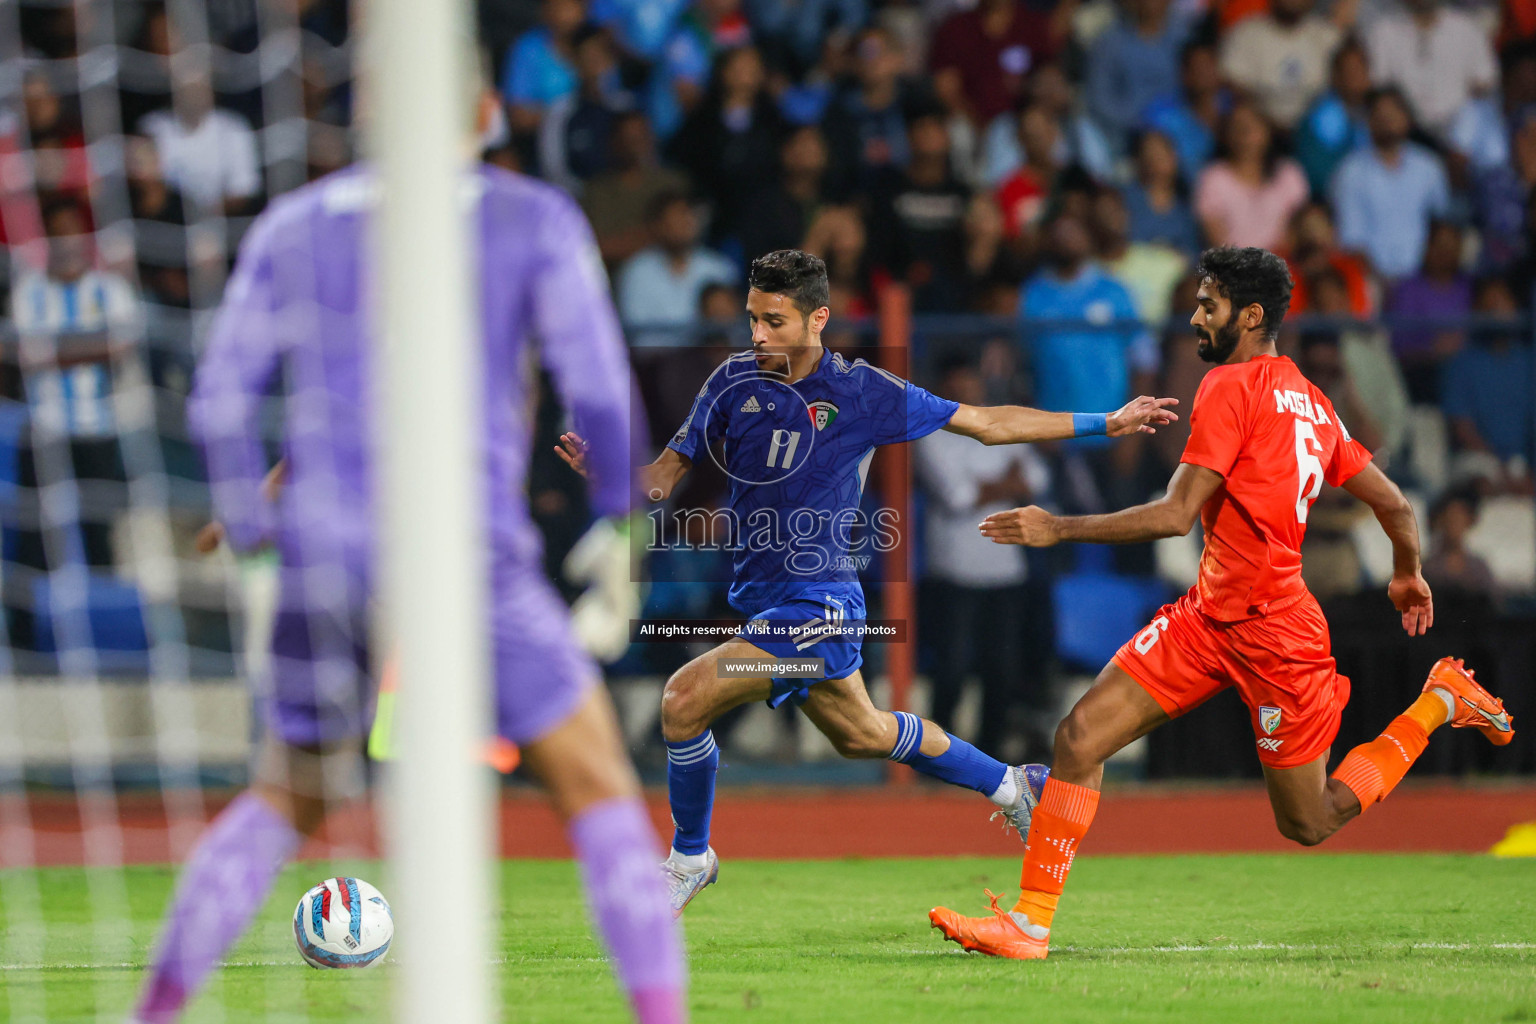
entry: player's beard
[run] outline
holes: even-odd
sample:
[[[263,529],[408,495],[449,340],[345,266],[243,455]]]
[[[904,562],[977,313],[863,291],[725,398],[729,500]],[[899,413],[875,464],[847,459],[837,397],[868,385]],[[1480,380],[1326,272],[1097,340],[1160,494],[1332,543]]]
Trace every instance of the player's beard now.
[[[770,357],[767,361],[759,366],[760,371],[789,377],[792,371],[791,353],[787,351],[770,351],[765,348],[762,353]],[[809,327],[808,322],[803,328],[799,341],[802,347],[808,345],[809,339]],[[754,352],[760,351],[754,345]]]
[[[1207,329],[1195,328],[1199,339],[1197,350],[1199,357],[1204,361],[1215,364],[1224,363],[1231,355],[1240,341],[1242,332],[1238,324],[1230,321],[1216,330],[1213,336]]]

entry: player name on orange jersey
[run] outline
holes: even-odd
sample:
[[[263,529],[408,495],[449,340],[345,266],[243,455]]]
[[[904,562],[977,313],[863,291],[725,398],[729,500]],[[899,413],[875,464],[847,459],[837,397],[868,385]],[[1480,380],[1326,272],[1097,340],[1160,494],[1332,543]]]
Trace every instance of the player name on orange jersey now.
[[[1320,405],[1313,404],[1310,394],[1302,391],[1274,389],[1273,393],[1277,404],[1277,413],[1289,412],[1309,420],[1318,425],[1328,424],[1332,422],[1326,410]]]

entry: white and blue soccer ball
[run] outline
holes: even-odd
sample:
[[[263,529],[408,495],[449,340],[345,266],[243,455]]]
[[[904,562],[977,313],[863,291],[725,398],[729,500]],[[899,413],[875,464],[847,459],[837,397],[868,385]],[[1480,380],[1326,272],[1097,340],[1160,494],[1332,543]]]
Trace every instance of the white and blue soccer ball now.
[[[293,922],[296,945],[304,961],[314,968],[365,968],[381,962],[391,943],[394,931],[391,907],[380,892],[367,882],[351,877],[331,878],[307,891],[298,903]]]

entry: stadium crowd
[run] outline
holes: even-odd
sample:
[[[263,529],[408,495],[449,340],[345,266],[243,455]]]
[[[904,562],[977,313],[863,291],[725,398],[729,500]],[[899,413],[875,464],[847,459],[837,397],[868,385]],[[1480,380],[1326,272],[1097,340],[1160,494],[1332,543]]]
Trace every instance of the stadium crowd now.
[[[1203,245],[1271,247],[1288,259],[1297,285],[1283,347],[1331,397],[1354,433],[1432,512],[1426,574],[1434,585],[1484,595],[1536,587],[1523,555],[1508,569],[1476,542],[1494,528],[1522,549],[1536,546],[1531,500],[1536,427],[1529,313],[1536,298],[1536,0],[970,0],[482,0],[478,12],[503,115],[483,141],[488,161],[543,177],[576,195],[592,222],[653,406],[655,437],[672,431],[702,366],[677,350],[733,337],[749,260],[774,248],[801,247],[828,261],[836,345],[872,344],[882,292],[895,283],[908,288],[919,326],[913,374],[943,395],[1062,409],[1114,409],[1133,393],[1171,394],[1189,404],[1202,371],[1185,323],[1197,284],[1189,270]],[[239,233],[269,197],[349,163],[353,154],[352,39],[345,0],[210,0],[196,25],[162,2],[19,5],[20,74],[0,115],[0,236],[11,254],[0,285],[15,337],[0,367],[8,488],[38,486],[37,453],[63,446],[77,479],[123,485],[137,472],[121,441],[122,388],[137,379],[184,396],[202,315],[215,306]],[[1144,500],[1177,461],[1185,432],[1173,429],[1143,443],[1083,444],[1000,459],[952,457],[938,436],[915,455],[925,514],[924,605],[948,636],[979,620],[964,608],[1030,609],[1055,572],[1115,572],[1187,585],[1194,568],[1176,550],[1133,550],[999,561],[959,534],[979,513],[1031,500],[1086,511]],[[1363,590],[1373,571],[1356,529],[1364,509],[1326,496],[1312,511],[1308,580],[1322,599]],[[35,524],[7,524],[5,562],[42,571],[72,557],[105,570],[121,559],[107,515],[61,547]],[[552,458],[534,461],[533,507],[551,534],[551,565],[573,536],[580,491]],[[723,585],[655,590],[652,614],[718,611]],[[951,696],[965,670],[964,645],[929,644],[928,669]],[[162,466],[195,479],[197,469],[161,410]],[[42,650],[25,613],[12,608],[12,642]],[[987,650],[975,648],[1017,678],[1022,649]]]

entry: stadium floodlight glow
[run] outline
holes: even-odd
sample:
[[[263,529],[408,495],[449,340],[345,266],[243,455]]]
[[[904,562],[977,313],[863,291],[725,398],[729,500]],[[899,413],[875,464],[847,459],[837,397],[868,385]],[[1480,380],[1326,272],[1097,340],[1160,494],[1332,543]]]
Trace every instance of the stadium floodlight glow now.
[[[368,0],[364,14],[365,127],[384,195],[373,236],[378,352],[375,410],[381,439],[378,486],[384,639],[398,652],[400,676],[395,723],[398,761],[389,772],[386,835],[394,869],[393,898],[401,939],[396,1019],[414,1024],[450,1020],[460,1024],[486,1024],[490,1016],[489,909],[496,902],[490,857],[491,780],[475,759],[488,717],[483,525],[475,480],[483,468],[479,439],[478,328],[472,306],[468,216],[461,193],[468,135],[464,51],[473,26],[465,0]],[[451,930],[433,926],[444,905],[471,909]]]

